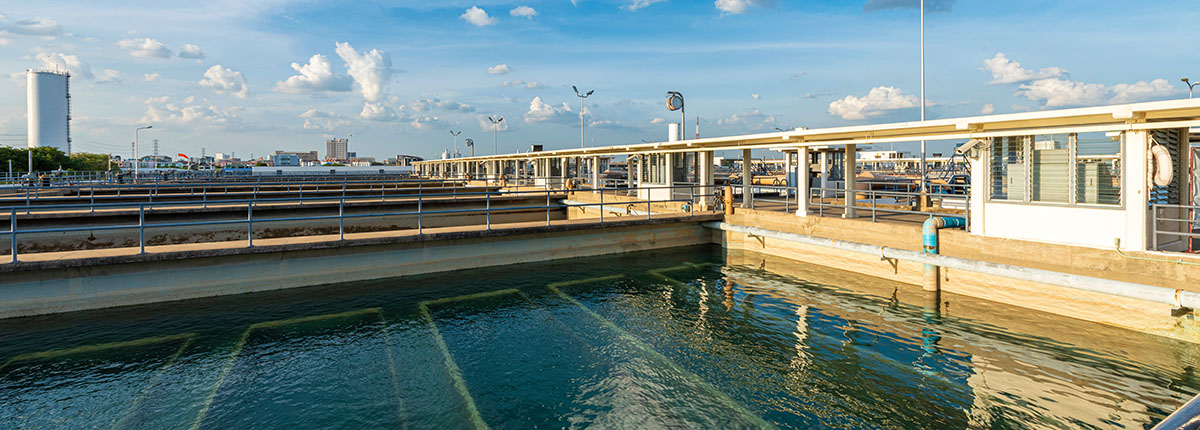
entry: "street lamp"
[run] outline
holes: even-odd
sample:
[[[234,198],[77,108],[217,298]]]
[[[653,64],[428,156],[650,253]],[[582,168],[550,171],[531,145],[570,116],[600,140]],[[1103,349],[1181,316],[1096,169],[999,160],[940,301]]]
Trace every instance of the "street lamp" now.
[[[1189,78],[1185,77],[1184,77],[1180,80],[1187,85],[1188,85],[1189,91],[1189,99],[1192,99],[1193,87],[1197,85],[1200,85],[1200,83],[1193,83],[1189,81]]]
[[[504,117],[497,116],[498,119],[494,119],[489,115],[488,120],[492,122],[493,126],[494,136],[494,155],[498,155],[498,124],[504,120]]]
[[[455,149],[454,153],[458,156],[457,143],[457,136],[463,131],[459,130],[460,131],[449,130],[450,134],[453,136],[454,148]]]
[[[135,171],[135,175],[134,180],[136,181],[140,168],[140,162],[138,153],[139,145],[139,137],[140,130],[147,129],[152,129],[152,124],[147,126],[139,127],[135,128],[134,162]]]
[[[465,140],[465,144],[466,146],[471,148],[471,155],[472,159],[475,156],[474,151],[474,143],[473,139],[468,138],[466,139]]]
[[[681,112],[680,133],[679,139],[684,140],[686,135],[685,130],[686,117],[685,113],[684,98],[680,92],[674,91],[668,91],[667,96],[666,105],[669,111],[679,110]]]
[[[926,106],[925,93],[926,80],[925,74],[925,1],[921,0],[920,3],[920,103],[920,119],[923,123],[926,119],[925,104]],[[920,189],[921,193],[926,191],[926,177],[927,173],[926,169],[926,155],[927,149],[926,144],[926,140],[922,139],[920,142]],[[847,163],[857,162],[854,160],[846,160]],[[846,166],[853,167],[851,164]]]
[[[592,89],[585,94],[581,94],[574,84],[572,87],[577,97],[581,99],[580,121],[581,127],[581,148],[585,148],[584,127],[584,114],[585,104],[584,100],[595,92]]]

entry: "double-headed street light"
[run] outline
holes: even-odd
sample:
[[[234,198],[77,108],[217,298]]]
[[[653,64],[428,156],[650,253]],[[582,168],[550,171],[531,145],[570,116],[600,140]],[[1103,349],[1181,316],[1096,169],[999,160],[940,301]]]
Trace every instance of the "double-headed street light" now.
[[[471,155],[472,159],[475,156],[474,151],[474,143],[473,139],[468,138],[466,139],[465,140],[465,146],[470,147],[471,149]]]
[[[580,121],[581,127],[581,148],[585,148],[585,137],[584,139],[585,122],[584,124],[585,119],[584,114],[585,104],[584,100],[595,92],[592,89],[585,94],[581,94],[577,88],[574,84],[572,87],[577,97],[581,99]]]
[[[504,117],[497,116],[498,119],[494,119],[489,115],[488,120],[493,124],[494,138],[494,155],[498,155],[498,124],[504,120]]]
[[[450,133],[453,137],[453,141],[454,149],[455,149],[454,154],[458,155],[457,144],[457,137],[460,133],[461,135],[462,130],[457,131],[451,130],[450,129]]]
[[[1188,85],[1189,91],[1189,99],[1192,99],[1193,87],[1199,84],[1200,84],[1200,83],[1193,83],[1189,81],[1189,78],[1185,77],[1184,77],[1180,80],[1187,85]]]
[[[146,129],[150,129],[154,126],[150,125],[139,127],[135,128],[134,160],[135,174],[135,181],[139,173],[140,161],[138,153],[139,150],[140,136],[139,137],[140,130]]]

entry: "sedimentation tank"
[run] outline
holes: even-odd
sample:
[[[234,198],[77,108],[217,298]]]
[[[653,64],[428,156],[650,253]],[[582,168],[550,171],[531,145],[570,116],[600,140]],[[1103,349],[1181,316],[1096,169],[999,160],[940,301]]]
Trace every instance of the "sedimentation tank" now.
[[[27,88],[28,148],[53,147],[70,154],[70,135],[69,130],[70,112],[69,73],[61,71],[39,70],[26,70]]]

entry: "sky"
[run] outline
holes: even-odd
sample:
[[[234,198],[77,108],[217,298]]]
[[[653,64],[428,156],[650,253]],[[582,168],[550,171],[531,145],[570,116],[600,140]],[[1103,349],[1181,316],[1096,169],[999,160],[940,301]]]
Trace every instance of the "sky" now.
[[[24,146],[26,127],[25,69],[45,68],[71,71],[73,151],[130,154],[136,126],[154,125],[142,133],[143,155],[156,138],[163,154],[233,153],[244,159],[278,150],[324,152],[327,137],[351,137],[350,151],[383,159],[403,153],[433,158],[456,144],[465,156],[464,138],[474,139],[476,154],[506,153],[527,150],[536,143],[550,150],[580,146],[580,101],[571,87],[594,92],[583,109],[588,147],[666,140],[667,122],[679,122],[679,113],[666,111],[665,92],[680,91],[686,99],[687,135],[709,137],[769,131],[916,120],[920,118],[920,28],[918,0],[699,0],[392,1],[216,0],[201,2],[51,0],[0,4],[0,145]],[[1160,0],[1131,6],[1127,1],[926,0],[926,114],[929,119],[1066,108],[1188,97],[1179,77],[1200,74],[1195,48],[1200,10],[1193,1]],[[495,131],[488,117],[504,118]]]

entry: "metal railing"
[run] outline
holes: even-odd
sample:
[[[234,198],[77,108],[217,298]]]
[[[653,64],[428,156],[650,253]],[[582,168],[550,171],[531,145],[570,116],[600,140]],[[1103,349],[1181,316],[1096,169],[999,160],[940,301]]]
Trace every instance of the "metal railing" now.
[[[970,213],[970,199],[969,186],[964,185],[947,186],[943,189],[957,188],[961,193],[905,191],[887,191],[867,189],[852,191],[856,216],[862,218],[866,216],[860,212],[869,211],[871,220],[876,223],[882,214],[905,214],[965,217],[969,231]],[[809,211],[817,210],[818,215],[824,216],[826,210],[838,210],[843,213],[851,206],[846,203],[847,191],[843,188],[810,188],[809,193]],[[926,201],[930,209],[920,210],[922,198]],[[944,209],[959,209],[953,206],[961,207],[961,212],[948,212]],[[842,204],[834,203],[837,199],[842,199]],[[865,196],[865,199],[859,199],[860,196]]]
[[[1200,252],[1200,206],[1194,205],[1155,204],[1151,206],[1151,250],[1195,253]]]
[[[146,253],[146,229],[245,224],[247,247],[254,247],[255,225],[275,222],[336,220],[338,224],[338,240],[345,240],[345,223],[347,219],[361,219],[377,217],[416,216],[416,234],[421,235],[426,228],[424,217],[432,215],[484,214],[483,230],[493,229],[492,217],[495,212],[544,210],[546,226],[552,225],[554,210],[568,211],[576,207],[599,209],[598,223],[605,223],[605,213],[622,212],[628,216],[644,215],[648,221],[655,215],[684,214],[691,216],[696,214],[696,202],[700,196],[697,185],[672,187],[647,187],[642,189],[670,189],[675,196],[677,188],[690,190],[686,199],[626,199],[604,202],[605,191],[626,191],[622,188],[586,190],[555,189],[508,191],[491,190],[460,192],[419,193],[406,201],[416,202],[416,210],[351,214],[345,212],[347,202],[353,202],[354,198],[338,197],[310,198],[308,202],[324,201],[337,204],[337,215],[291,216],[263,218],[254,216],[254,207],[272,204],[299,203],[300,199],[265,199],[209,201],[209,204],[245,205],[246,219],[146,223],[146,214],[172,207],[196,206],[194,202],[126,203],[87,205],[61,205],[42,207],[38,209],[63,209],[101,206],[105,209],[137,208],[137,224],[20,229],[19,216],[24,208],[10,207],[0,213],[7,212],[9,219],[9,230],[0,232],[0,236],[9,235],[11,263],[19,262],[19,236],[32,234],[106,231],[117,230],[137,230],[139,254]],[[528,197],[545,195],[545,204],[533,205],[493,207],[492,201],[497,197],[514,196]],[[483,207],[428,210],[424,208],[426,202],[456,201],[469,197],[476,197],[473,203],[480,203],[478,197],[482,197]],[[599,202],[553,202],[556,195],[569,195],[573,193],[590,193],[595,190]],[[672,211],[666,203],[682,203],[678,210]],[[411,227],[385,231],[413,230]],[[640,210],[643,204],[646,211]]]

